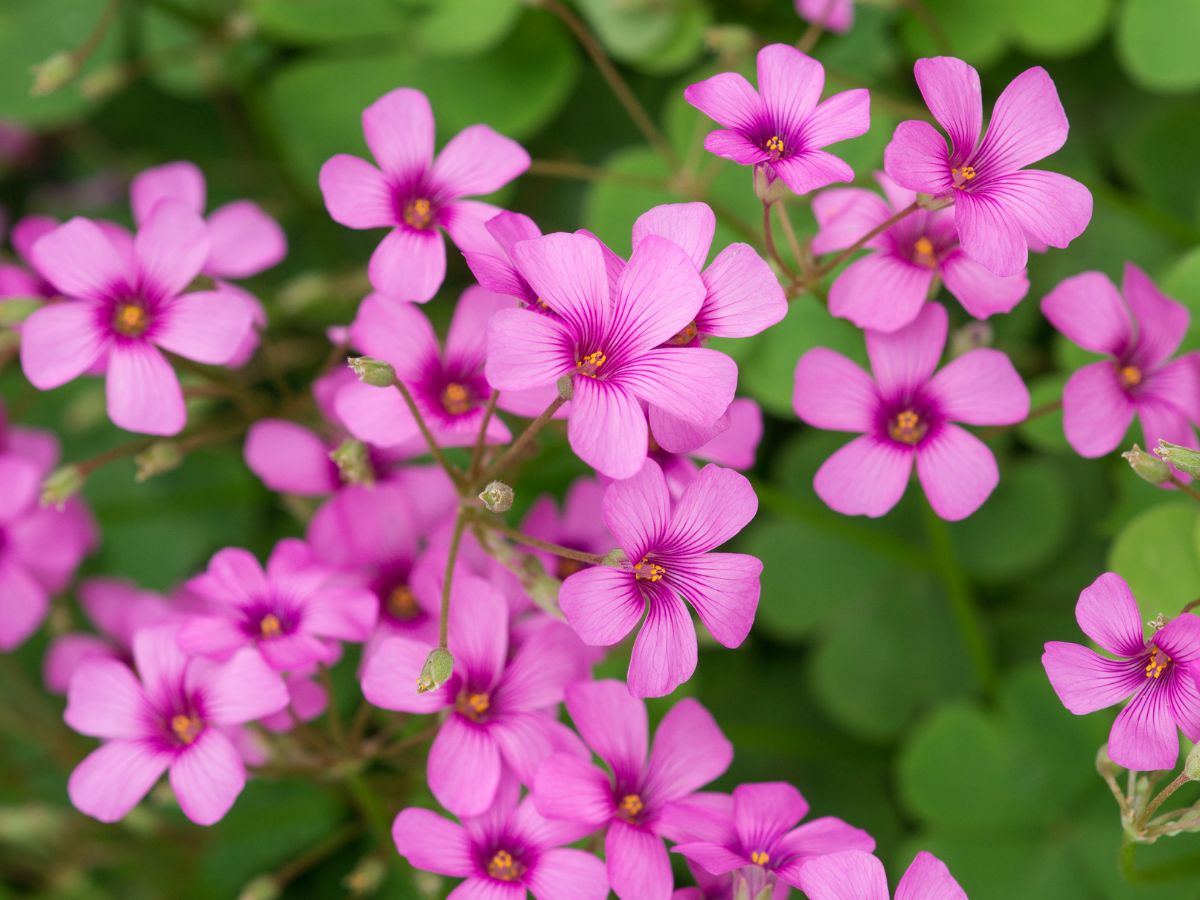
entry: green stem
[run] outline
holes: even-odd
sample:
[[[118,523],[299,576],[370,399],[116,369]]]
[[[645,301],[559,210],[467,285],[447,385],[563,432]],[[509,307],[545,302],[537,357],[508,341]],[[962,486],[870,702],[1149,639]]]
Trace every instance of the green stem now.
[[[463,474],[446,458],[423,417],[410,391],[402,381],[396,379],[395,386],[401,395],[416,423],[434,459],[446,472],[456,486],[461,486],[463,482]]]
[[[555,555],[593,565],[603,565],[605,557],[601,555],[577,550],[537,538],[493,521],[481,518],[480,521],[484,526],[504,535],[515,542],[542,550]]]
[[[466,524],[466,516],[461,508],[457,514],[449,548],[446,567],[442,587],[439,624],[439,647],[444,650],[448,649],[448,633],[452,579],[463,532]]]
[[[480,477],[479,482],[486,483],[492,480],[506,469],[524,450],[536,435],[553,417],[565,402],[564,397],[558,396],[549,405],[522,433],[512,445],[496,461],[492,463]]]
[[[493,389],[485,407],[483,418],[481,422],[473,449],[466,480],[468,486],[473,485],[478,477],[482,464],[488,426],[495,413],[500,391]]]
[[[822,278],[864,246],[875,237],[883,233],[920,208],[916,201],[899,211],[862,236],[853,244],[842,251],[830,260],[815,269],[812,280],[818,280]]]
[[[779,253],[775,242],[773,233],[771,211],[774,204],[764,201],[763,206],[763,231],[765,246],[768,254],[786,276],[793,282],[801,279],[800,274],[785,261]]]

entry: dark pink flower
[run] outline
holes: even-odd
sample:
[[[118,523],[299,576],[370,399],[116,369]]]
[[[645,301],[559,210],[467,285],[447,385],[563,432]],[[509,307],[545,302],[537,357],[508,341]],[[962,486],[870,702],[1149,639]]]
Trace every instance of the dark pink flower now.
[[[660,237],[648,237],[640,243],[620,275],[615,292],[611,293],[602,245],[590,236],[558,233],[518,243],[513,251],[521,274],[556,316],[539,315],[526,309],[499,310],[488,321],[487,381],[502,391],[552,386],[561,378],[569,376],[574,384],[567,429],[571,448],[586,462],[610,478],[628,478],[639,470],[648,452],[648,430],[641,402],[671,409],[677,417],[704,426],[716,421],[731,401],[736,384],[736,365],[726,355],[706,348],[661,346],[697,318],[707,292],[695,266],[678,246]]]
[[[616,545],[603,520],[601,512],[605,486],[593,478],[581,477],[572,484],[565,496],[561,511],[556,508],[553,498],[545,495],[534,502],[522,523],[521,530],[528,535],[577,550],[604,555]],[[547,571],[561,580],[586,567],[585,563],[537,551],[533,551],[542,561]]]
[[[934,375],[946,342],[948,320],[944,307],[930,302],[910,325],[890,333],[866,330],[866,344],[874,379],[844,356],[826,348],[811,349],[800,359],[796,371],[794,406],[798,416],[809,425],[826,430],[856,432],[862,435],[840,449],[821,466],[814,479],[815,492],[832,508],[846,515],[882,516],[892,509],[906,490],[913,467],[935,512],[944,519],[958,520],[970,515],[988,498],[1000,478],[994,456],[983,442],[956,424],[998,425],[1018,423],[1028,415],[1030,395],[1006,355],[991,349],[976,349],[959,356]]]
[[[996,276],[965,253],[960,246],[952,209],[930,210],[918,209],[864,245],[871,251],[849,265],[835,280],[829,292],[829,311],[861,327],[891,332],[912,322],[924,304],[937,277],[973,317],[980,319],[1012,310],[1029,289],[1025,272],[1007,277]],[[886,202],[873,192],[856,188],[837,188],[822,192],[813,198],[813,211],[820,229],[813,240],[813,253],[824,254],[845,249],[917,199],[915,193],[897,185],[882,172],[875,175],[887,198]]]
[[[1132,696],[1132,700],[1117,716],[1109,736],[1108,754],[1118,765],[1138,772],[1173,769],[1178,756],[1178,729],[1194,742],[1200,739],[1200,688],[1195,681],[1200,673],[1200,618],[1186,612],[1145,637],[1137,603],[1125,581],[1116,573],[1105,573],[1080,593],[1075,616],[1083,632],[1117,659],[1107,658],[1082,645],[1060,642],[1046,642],[1042,661],[1054,689],[1066,708],[1079,716],[1112,706]]]
[[[493,805],[506,770],[528,785],[545,759],[557,751],[578,748],[578,740],[553,716],[568,683],[587,677],[589,666],[584,649],[567,627],[558,622],[532,633],[509,660],[508,606],[498,592],[481,579],[461,572],[452,580],[449,649],[454,658],[454,674],[443,686],[423,694],[416,692],[417,677],[433,645],[401,635],[382,639],[364,663],[361,688],[368,701],[383,708],[421,714],[449,711],[428,754],[428,779],[431,792],[443,806],[460,816],[480,816]]]
[[[401,811],[393,823],[393,838],[400,854],[415,868],[465,880],[447,896],[453,900],[524,900],[531,893],[536,900],[605,900],[610,890],[603,863],[592,854],[563,846],[583,838],[590,829],[573,822],[548,820],[540,814],[529,797],[518,805],[518,786],[509,778],[497,793],[493,806],[483,815],[464,818],[460,826],[426,809],[408,808]]]
[[[483,225],[501,210],[463,197],[492,193],[528,169],[530,156],[516,143],[484,125],[471,125],[450,140],[434,160],[434,118],[427,98],[420,91],[402,87],[383,96],[363,112],[363,131],[378,168],[357,157],[340,154],[325,162],[320,174],[320,184],[330,215],[341,224],[355,229],[392,228],[371,257],[368,276],[376,290],[396,299],[424,302],[434,297],[445,276],[445,247],[438,229],[445,229],[459,249],[468,250],[495,246]]]
[[[138,676],[122,663],[108,658],[85,661],[70,683],[64,721],[79,733],[104,739],[105,743],[83,760],[71,775],[67,790],[76,808],[106,823],[122,819],[142,798],[165,771],[169,770],[171,786],[186,816],[197,824],[212,825],[226,814],[245,784],[243,758],[222,729],[254,720],[279,710],[288,702],[283,680],[251,650],[240,651],[223,664],[186,658],[177,645],[176,625],[142,628],[132,640]]]
[[[820,25],[824,30],[834,33],[841,34],[848,32],[852,27],[854,18],[854,0],[794,0],[796,13],[807,22]]]
[[[963,251],[991,271],[1000,276],[1016,276],[1025,268],[1030,240],[1063,249],[1086,228],[1092,213],[1092,196],[1085,186],[1061,174],[1024,168],[1059,150],[1066,140],[1069,125],[1053,82],[1043,67],[1030,68],[1013,80],[997,99],[985,134],[982,121],[982,92],[977,71],[959,58],[936,57],[916,61],[915,77],[931,113],[951,138],[949,148],[944,137],[928,122],[913,120],[900,123],[885,151],[885,171],[899,185],[914,191],[953,199],[955,223]]]
[[[540,768],[533,789],[538,809],[547,817],[582,823],[589,831],[606,827],[605,853],[611,887],[620,900],[669,900],[673,883],[670,860],[662,838],[677,840],[689,833],[688,822],[702,812],[696,791],[725,772],[733,758],[733,748],[707,710],[693,698],[681,699],[662,719],[650,750],[645,703],[634,698],[622,682],[608,680],[571,685],[566,692],[566,706],[581,737],[609,768],[607,772],[578,755],[556,754]],[[702,818],[708,816],[710,803],[704,802]]]
[[[209,256],[210,241],[206,227],[196,214],[177,201],[161,201],[129,248],[118,248],[97,224],[82,218],[73,219],[39,240],[32,251],[38,268],[69,300],[44,307],[33,313],[22,325],[21,361],[26,377],[43,391],[67,383],[100,363],[106,372],[109,418],[126,430],[168,435],[178,433],[185,423],[186,412],[178,378],[160,351],[167,351],[204,364],[226,364],[240,348],[253,324],[243,300],[221,291],[184,292]]]
[[[758,92],[739,73],[724,72],[685,88],[684,100],[724,127],[707,135],[704,147],[714,154],[742,164],[763,167],[769,178],[779,177],[795,194],[804,194],[835,182],[853,181],[853,171],[845,162],[820,148],[862,135],[869,129],[869,91],[858,89],[837,93],[818,103],[826,82],[823,65],[790,45],[772,44],[759,50],[757,58]]]
[[[883,865],[875,856],[859,851],[846,851],[823,856],[812,861],[803,868],[799,880],[800,886],[810,900],[889,900],[887,878]],[[919,852],[897,885],[893,900],[968,900],[967,896],[941,861],[927,852]]]
[[[1190,315],[1187,307],[1164,296],[1141,269],[1127,262],[1120,294],[1104,274],[1090,271],[1064,280],[1041,302],[1044,315],[1066,337],[1084,349],[1110,357],[1081,368],[1072,375],[1063,389],[1063,423],[1067,441],[1084,457],[1097,457],[1112,452],[1122,441],[1136,412],[1141,422],[1147,449],[1156,447],[1160,439],[1195,448],[1197,444],[1193,423],[1200,421],[1200,355],[1192,353],[1170,360],[1188,330]]]

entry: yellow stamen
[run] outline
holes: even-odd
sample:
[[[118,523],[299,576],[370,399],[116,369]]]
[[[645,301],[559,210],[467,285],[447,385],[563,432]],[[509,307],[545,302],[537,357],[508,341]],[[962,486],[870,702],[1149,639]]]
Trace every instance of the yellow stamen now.
[[[764,866],[768,864],[770,857],[768,853],[764,851],[754,851],[751,855],[752,862],[760,866]]]
[[[933,268],[936,264],[936,258],[934,252],[934,246],[931,240],[925,236],[921,236],[914,242],[915,261],[920,264]]]
[[[412,619],[418,611],[418,606],[415,596],[410,588],[406,585],[398,585],[392,589],[387,598],[387,609],[395,617],[401,619]]]
[[[619,804],[618,812],[621,817],[634,822],[644,809],[644,804],[641,798],[636,794],[628,794],[623,797]]]
[[[143,307],[132,303],[125,303],[118,306],[114,317],[114,327],[122,335],[133,337],[140,336],[146,329],[149,323],[147,313]]]
[[[419,198],[412,201],[406,206],[403,216],[405,223],[414,228],[423,230],[429,228],[433,219],[431,202],[424,198]]]
[[[777,135],[774,135],[766,141],[765,149],[774,154],[780,155],[784,152],[785,146],[781,137]]]
[[[896,415],[888,425],[888,432],[891,438],[897,441],[908,444],[917,444],[924,436],[928,428],[927,424],[921,420],[920,416],[913,410],[907,409]]]
[[[441,401],[445,411],[453,415],[460,415],[467,412],[471,407],[469,391],[462,385],[457,383],[450,383],[444,388]]]
[[[602,351],[594,351],[577,361],[577,368],[578,374],[593,378],[597,378],[597,372],[607,359],[606,354]]]
[[[661,580],[667,572],[666,568],[656,563],[649,562],[648,558],[644,557],[640,562],[636,563],[633,567],[636,579],[657,582]]]
[[[178,740],[184,744],[191,744],[197,737],[202,729],[202,725],[199,719],[193,716],[185,714],[177,714],[169,721],[172,731]]]
[[[461,699],[458,704],[458,710],[469,718],[476,720],[490,709],[490,698],[487,692],[480,693],[472,693]]]
[[[1147,678],[1151,677],[1156,679],[1160,678],[1163,672],[1169,665],[1171,658],[1157,646],[1151,645],[1151,654],[1145,669],[1145,674]]]
[[[260,620],[260,628],[261,636],[268,639],[277,637],[282,634],[282,624],[279,618],[272,613],[269,613]]]
[[[1139,385],[1143,379],[1143,373],[1139,367],[1132,365],[1128,365],[1121,368],[1118,373],[1120,381],[1123,387],[1133,387]]]
[[[506,850],[498,850],[489,862],[487,868],[489,876],[498,880],[508,882],[517,880],[527,871],[527,867],[518,861]]]
[[[691,344],[696,338],[698,334],[698,326],[694,320],[666,342],[670,346],[685,346]]]

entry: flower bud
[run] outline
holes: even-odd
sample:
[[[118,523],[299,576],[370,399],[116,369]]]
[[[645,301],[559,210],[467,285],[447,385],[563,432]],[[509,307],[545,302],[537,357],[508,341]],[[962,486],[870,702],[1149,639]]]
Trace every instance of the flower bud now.
[[[1098,749],[1095,760],[1096,771],[1103,777],[1114,777],[1120,773],[1121,769],[1108,755],[1107,743]]]
[[[558,395],[565,401],[570,401],[573,397],[573,377],[570,375],[564,375],[558,379],[557,384]]]
[[[34,81],[30,91],[31,96],[40,97],[55,93],[69,83],[78,73],[78,66],[72,54],[60,50],[42,62],[32,67]]]
[[[61,509],[67,501],[81,490],[85,482],[85,476],[81,468],[75,465],[66,465],[55,470],[42,482],[40,503],[44,506],[54,506]]]
[[[1187,475],[1194,477],[1200,476],[1200,452],[1183,446],[1160,440],[1155,452],[1159,458]]]
[[[396,382],[394,368],[387,362],[370,357],[350,357],[347,361],[349,366],[362,383],[377,387],[392,387]]]
[[[478,496],[488,510],[494,513],[503,513],[512,508],[514,497],[514,490],[508,485],[499,481],[491,481]]]
[[[1192,781],[1200,781],[1200,744],[1196,744],[1190,751],[1185,759],[1182,770],[1182,774]]]
[[[423,666],[417,681],[417,693],[425,693],[436,689],[449,680],[453,673],[454,661],[448,650],[439,647],[430,652]]]
[[[989,323],[981,321],[973,321],[952,332],[950,340],[950,354],[953,359],[975,349],[990,347],[993,341],[993,329]]]
[[[628,558],[623,550],[618,548],[610,551],[603,559],[602,565],[606,566],[619,568],[625,566],[628,562]]]
[[[937,196],[926,194],[918,193],[916,202],[919,207],[923,209],[934,211],[946,208],[954,204],[954,200],[953,196],[947,195],[941,195]]]
[[[131,80],[131,68],[123,65],[110,65],[89,74],[81,80],[79,88],[80,92],[84,97],[93,102],[99,102],[113,95],[126,86]]]
[[[1126,459],[1135,473],[1146,482],[1156,486],[1162,485],[1171,479],[1171,473],[1167,464],[1161,460],[1145,452],[1135,443],[1129,451],[1121,454],[1122,458]]]
[[[168,472],[178,467],[183,462],[184,454],[177,444],[169,441],[156,441],[133,458],[138,469],[134,479],[139,482],[143,482],[154,476]]]
[[[365,444],[353,438],[347,438],[334,450],[330,452],[329,457],[337,466],[342,481],[347,484],[374,485],[374,473]]]
[[[373,855],[364,858],[358,864],[343,880],[343,884],[349,893],[355,896],[369,896],[378,892],[382,885],[388,871],[385,862],[377,856]]]
[[[270,875],[260,875],[247,883],[238,896],[238,900],[275,900],[282,895],[282,888],[277,879]]]

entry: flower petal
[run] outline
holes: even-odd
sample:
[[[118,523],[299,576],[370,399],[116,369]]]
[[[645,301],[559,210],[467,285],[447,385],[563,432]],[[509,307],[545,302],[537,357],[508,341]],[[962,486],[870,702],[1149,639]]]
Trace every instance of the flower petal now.
[[[1128,307],[1108,277],[1099,272],[1085,272],[1063,280],[1042,300],[1041,307],[1043,313],[1055,328],[1074,343],[1087,350],[1117,356],[1133,343],[1133,325]]]
[[[865,134],[869,128],[869,91],[865,89],[853,89],[834,94],[818,104],[803,124],[804,145],[808,148],[822,147]]]
[[[392,834],[397,850],[414,868],[455,877],[470,876],[476,869],[475,854],[465,828],[429,810],[418,808],[407,808],[400,811],[393,822]]]
[[[1073,373],[1063,389],[1063,422],[1065,435],[1072,448],[1082,456],[1093,458],[1111,453],[1121,442],[1135,413],[1135,406],[1120,384],[1113,364],[1107,360],[1087,365]]]
[[[649,234],[635,244],[633,254],[621,274],[611,322],[603,338],[606,352],[623,360],[636,357],[646,350],[666,342],[694,320],[705,298],[706,290],[697,270],[683,249],[664,237]]]
[[[1040,170],[1027,169],[988,180],[986,187],[987,196],[1002,204],[1031,238],[1053,247],[1064,248],[1084,231],[1091,219],[1093,204],[1091,193],[1083,184],[1059,173]],[[1025,265],[999,268],[990,265],[969,247],[964,239],[964,248],[999,275],[1015,275]],[[962,232],[961,215],[958,219]]]
[[[568,440],[573,451],[584,461],[603,474],[615,479],[628,479],[640,470],[646,458],[648,446],[648,429],[645,414],[633,393],[622,385],[581,376],[574,379],[574,391],[568,423]],[[644,387],[645,378],[639,384]]]
[[[847,319],[858,327],[890,332],[911,324],[926,302],[934,274],[931,268],[917,264],[885,251],[876,251],[856,260],[837,276],[829,291],[829,311],[835,316]]]
[[[195,689],[203,696],[206,719],[218,725],[241,724],[259,719],[283,709],[289,702],[288,690],[279,674],[268,667],[258,652],[251,648],[244,648],[236,653],[226,662],[204,667],[203,679],[198,679]]]
[[[771,164],[785,184],[797,195],[802,195],[837,182],[851,182],[855,176],[851,167],[838,157],[825,151],[812,149],[792,155]]]
[[[670,409],[673,415],[701,425],[713,422],[723,414],[733,399],[737,383],[737,366],[730,357],[720,351],[701,347],[664,347],[644,352],[636,361],[624,365],[609,385],[626,387],[640,399],[650,404]]]
[[[684,100],[713,120],[727,128],[748,132],[753,130],[766,111],[762,101],[752,85],[740,74],[732,72],[723,72],[687,87],[684,92]]]
[[[327,210],[334,221],[349,228],[364,229],[394,226],[397,222],[396,209],[391,187],[386,177],[380,170],[358,157],[339,153],[324,163],[319,174],[319,183]]]
[[[1176,350],[1188,329],[1190,314],[1186,306],[1165,296],[1155,285],[1143,270],[1131,263],[1125,263],[1122,291],[1137,324],[1137,339],[1136,354],[1139,365],[1151,368],[1166,359]]]
[[[1002,185],[996,192],[978,193],[958,192],[954,206],[955,222],[963,251],[993,273],[1002,276],[1016,275],[1025,269],[1028,257],[1028,240],[1026,232],[1006,194]]]
[[[896,889],[895,900],[968,900],[967,895],[953,878],[945,864],[928,852],[919,852],[902,877]]]
[[[978,74],[975,69],[960,59],[949,57],[921,58],[915,63],[914,74],[922,96],[934,117],[950,136],[955,154],[968,154],[976,148],[982,128],[982,93]]]
[[[430,179],[443,195],[452,198],[489,194],[504,186],[527,170],[530,164],[529,154],[517,142],[498,133],[488,126],[479,124],[466,127],[447,143],[436,157]]]
[[[649,830],[617,821],[608,828],[605,845],[609,879],[613,891],[620,900],[669,900],[673,885],[669,856],[662,840]]]
[[[182,691],[188,659],[179,646],[178,640],[179,628],[177,624],[163,624],[142,629],[133,636],[132,651],[137,673],[141,680],[145,694],[153,705],[160,708],[169,708]]]
[[[940,270],[947,289],[957,299],[971,316],[977,319],[986,319],[995,314],[1010,312],[1028,292],[1029,282],[1025,273],[1002,277],[995,274],[974,260],[960,249],[954,249],[940,261]]]
[[[72,772],[67,788],[72,804],[81,811],[103,822],[110,823],[120,820],[142,799],[167,768],[171,758],[170,754],[159,750],[150,742],[119,740],[106,743],[87,756]]]
[[[485,371],[488,383],[501,390],[524,390],[555,383],[558,378],[569,373],[575,365],[570,338],[563,324],[543,315],[522,309],[499,310],[488,320],[487,333],[488,350]]]
[[[133,178],[130,187],[130,201],[135,224],[140,228],[147,222],[154,208],[161,200],[168,199],[179,201],[196,214],[202,216],[206,205],[206,188],[204,176],[196,165],[187,161],[178,161],[146,169]]]
[[[796,367],[793,407],[798,417],[811,426],[827,430],[857,432],[861,433],[871,430],[879,403],[874,382],[858,365],[842,355],[826,348],[819,347],[808,351],[800,359]]]
[[[673,852],[679,853],[712,875],[722,875],[751,865],[751,860],[722,845],[709,842],[698,841],[675,845]]]
[[[1042,662],[1052,687],[1065,707],[1076,715],[1088,714],[1117,704],[1139,689],[1146,682],[1141,661],[1113,660],[1101,656],[1090,649],[1077,644],[1061,642],[1046,642]]]
[[[276,220],[251,201],[242,200],[232,202],[216,209],[208,218],[207,222],[211,238],[211,247],[205,269],[206,273],[225,278],[243,278],[250,277],[276,265],[287,255],[287,238]]]
[[[106,299],[114,287],[127,286],[131,275],[124,260],[98,225],[90,220],[76,217],[44,236],[33,245],[31,261],[35,268],[63,294],[69,298],[96,300]]]
[[[769,44],[757,53],[757,74],[759,90],[763,103],[775,127],[787,133],[785,139],[798,130],[801,124],[816,106],[824,86],[825,75],[821,63],[788,44]]]
[[[631,695],[623,682],[608,679],[591,682],[580,682],[567,687],[565,703],[576,729],[584,740],[609,766],[618,780],[629,781],[639,777],[646,762],[648,743],[648,722],[645,704]]]
[[[424,693],[417,692],[417,679],[432,648],[431,644],[399,636],[393,636],[380,641],[365,657],[361,674],[361,687],[365,698],[374,705],[385,709],[422,714],[429,714],[453,705],[454,700],[446,686]]]
[[[206,728],[195,741],[176,756],[170,767],[170,783],[183,812],[193,822],[200,825],[211,825],[222,819],[229,810],[245,785],[245,768],[241,756],[227,737],[215,729]]]
[[[175,373],[159,351],[148,343],[126,342],[112,347],[108,355],[106,390],[108,413],[114,424],[129,431],[160,435],[175,435],[182,429],[186,420],[186,411],[181,388]]]
[[[758,509],[757,496],[746,477],[732,470],[709,464],[705,466],[685,490],[671,516],[669,525],[663,534],[659,545],[665,553],[700,554],[724,544],[739,532],[752,520]]]
[[[950,163],[945,139],[929,122],[911,120],[899,123],[884,151],[884,163],[886,174],[897,184],[912,191],[940,195],[951,191],[953,186]]]
[[[159,327],[154,331],[153,342],[168,351],[203,364],[220,365],[227,363],[237,352],[254,326],[249,308],[239,296],[217,290],[189,293],[176,298],[161,310]]]
[[[335,468],[328,456],[328,447],[316,434],[300,425],[280,419],[264,419],[254,423],[248,431],[243,453],[246,464],[270,490],[304,496],[317,496],[334,491],[339,486]]]
[[[819,230],[813,240],[812,249],[815,254],[824,254],[848,248],[891,216],[894,211],[877,193],[861,188],[832,188],[813,196],[812,208]],[[865,246],[880,246],[880,238],[875,238]]]
[[[434,119],[428,99],[421,91],[410,88],[398,88],[381,97],[365,109],[362,115],[363,133],[370,150],[382,170],[397,179],[412,179],[427,171],[433,159]]]
[[[767,162],[770,158],[770,153],[748,139],[742,132],[730,130],[715,130],[706,135],[704,142],[705,149],[716,156],[728,159],[743,165],[755,165]]]
[[[664,697],[690,678],[695,671],[697,660],[697,641],[694,627],[686,605],[668,589],[658,583],[651,589],[646,618],[634,642],[627,678],[630,693],[637,697]]]
[[[1143,678],[1144,685],[1116,718],[1109,736],[1108,752],[1113,761],[1124,768],[1141,772],[1169,770],[1174,768],[1178,757],[1178,740],[1177,727],[1172,715],[1170,699],[1169,682]]]
[[[712,243],[716,223],[715,216],[707,204],[700,202],[691,203],[659,204],[638,217],[634,224],[632,232],[632,243],[634,250],[647,237],[658,236],[674,244],[683,251],[697,270],[703,269]]]
[[[722,250],[702,275],[707,294],[695,321],[699,334],[723,337],[748,337],[759,333],[782,320],[787,312],[787,301],[776,275],[753,248],[746,244],[734,243]]]
[[[740,646],[752,627],[761,591],[760,576],[763,568],[761,560],[753,556],[733,553],[705,553],[679,562],[673,561],[668,564],[671,583],[696,610],[704,625],[718,642],[729,648]]]
[[[588,342],[599,339],[605,334],[610,314],[609,287],[603,252],[597,241],[584,235],[557,233],[517,243],[513,251],[514,260],[522,274],[541,299],[568,322],[577,341]]]
[[[978,168],[987,168],[987,173],[1015,171],[1040,160],[1060,149],[1067,139],[1068,123],[1054,83],[1044,68],[1034,67],[1024,71],[1010,82],[996,100],[984,139],[976,156]]]
[[[874,518],[884,515],[894,507],[904,493],[912,470],[913,451],[878,439],[872,435],[862,435],[841,448],[822,464],[814,477],[814,488],[822,500],[834,510],[846,515],[864,515]]]
[[[130,739],[143,736],[146,731],[148,704],[141,685],[127,665],[114,659],[90,659],[80,665],[69,685],[64,721],[77,732],[93,737]]]
[[[784,836],[778,846],[781,854],[795,855],[794,864],[798,867],[814,856],[852,850],[871,852],[875,850],[875,841],[868,833],[834,817],[822,817],[805,823]]]
[[[492,805],[501,776],[501,759],[497,745],[486,729],[454,712],[442,725],[430,749],[428,763],[428,780],[430,789],[439,803],[460,817],[480,815]]]
[[[610,646],[620,641],[636,627],[645,609],[645,602],[638,591],[631,573],[606,566],[592,566],[569,576],[563,583],[559,593],[559,605],[571,627],[586,644],[593,646]]]
[[[173,199],[165,199],[156,204],[145,224],[139,228],[134,244],[140,283],[143,290],[148,288],[159,292],[163,297],[174,297],[184,290],[199,273],[208,257],[211,243],[206,225],[199,215],[184,203]]]
[[[808,812],[809,804],[795,787],[785,782],[741,784],[733,792],[735,825],[743,847],[762,849],[773,845],[782,834],[794,828]]]
[[[733,747],[707,709],[694,698],[683,698],[663,718],[656,731],[646,772],[644,787],[645,793],[660,803],[685,797],[724,774],[733,759]]]
[[[526,882],[535,900],[605,900],[609,895],[609,886],[605,864],[595,856],[582,850],[556,848],[543,853],[526,877]]]
[[[916,453],[917,474],[932,507],[940,517],[949,521],[958,521],[972,514],[991,494],[999,480],[999,474],[994,455],[986,445],[972,434],[953,424],[946,424],[933,436],[922,441]]]
[[[422,303],[432,298],[442,285],[445,275],[446,260],[444,239],[437,229],[417,230],[402,225],[392,229],[372,254],[368,268],[368,275],[373,288],[398,300],[407,300]]]
[[[866,347],[879,392],[884,398],[905,397],[927,382],[937,366],[942,354],[948,330],[948,318],[944,307],[935,303],[925,305],[917,316],[909,325],[890,333],[866,331]]]
[[[596,766],[569,753],[555,753],[538,769],[533,788],[533,794],[539,811],[549,818],[573,820],[599,826],[613,817],[615,809],[609,777]],[[622,684],[621,691],[628,698],[628,693]]]
[[[973,425],[1008,425],[1023,421],[1028,416],[1030,401],[1029,393],[1007,355],[996,350],[980,348],[968,352],[954,359],[939,371],[929,383],[929,392],[936,400],[945,416],[951,420]]]
[[[1143,623],[1137,602],[1128,585],[1121,576],[1113,572],[1105,572],[1080,593],[1076,607],[1076,619],[1082,631],[1102,648],[1115,655],[1123,657],[1140,657],[1144,648]]]
[[[21,324],[20,359],[25,376],[34,386],[42,390],[52,389],[68,382],[91,369],[108,345],[108,338],[98,322],[103,314],[99,305],[88,301],[71,301],[44,306],[36,310]]]
[[[795,881],[788,880],[795,887],[803,891],[810,900],[888,900],[889,894],[885,872],[882,863],[871,854],[859,851],[847,851],[821,856],[808,862],[794,875]]]

